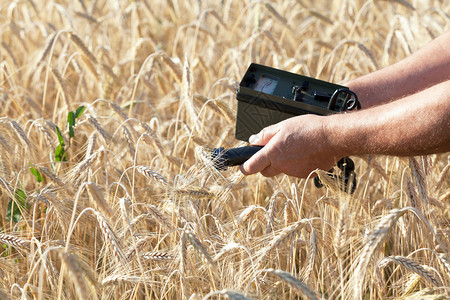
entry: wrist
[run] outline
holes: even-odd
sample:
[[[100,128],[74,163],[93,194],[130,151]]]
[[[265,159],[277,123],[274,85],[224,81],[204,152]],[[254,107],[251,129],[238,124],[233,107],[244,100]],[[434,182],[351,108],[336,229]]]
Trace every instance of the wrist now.
[[[348,156],[358,154],[358,147],[360,143],[363,139],[359,135],[351,126],[352,122],[351,118],[349,118],[351,113],[340,113],[342,114],[337,114],[326,116],[323,123],[323,129],[326,141],[327,146],[333,154],[337,159]]]

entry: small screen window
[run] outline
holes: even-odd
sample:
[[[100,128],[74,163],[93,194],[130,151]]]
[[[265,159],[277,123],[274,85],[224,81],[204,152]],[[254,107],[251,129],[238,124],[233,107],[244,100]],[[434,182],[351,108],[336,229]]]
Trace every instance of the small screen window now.
[[[258,80],[254,89],[254,90],[262,92],[268,94],[273,94],[278,82],[278,78],[262,74]]]

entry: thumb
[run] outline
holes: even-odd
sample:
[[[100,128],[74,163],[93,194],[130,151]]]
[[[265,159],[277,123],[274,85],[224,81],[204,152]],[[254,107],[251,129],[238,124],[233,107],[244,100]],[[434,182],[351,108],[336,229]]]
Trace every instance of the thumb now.
[[[249,138],[249,143],[253,145],[266,145],[275,134],[279,131],[276,126],[272,125],[267,127],[262,130],[257,134],[251,135]]]

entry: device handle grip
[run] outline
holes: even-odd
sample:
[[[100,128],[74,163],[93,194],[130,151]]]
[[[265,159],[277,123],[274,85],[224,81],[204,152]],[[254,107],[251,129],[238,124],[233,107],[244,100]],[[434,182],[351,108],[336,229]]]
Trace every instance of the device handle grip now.
[[[234,166],[243,164],[246,161],[253,155],[263,148],[262,146],[249,145],[251,146],[245,146],[236,148],[224,149],[223,147],[211,149],[211,157],[213,161],[214,166],[219,170],[225,170],[229,166]]]

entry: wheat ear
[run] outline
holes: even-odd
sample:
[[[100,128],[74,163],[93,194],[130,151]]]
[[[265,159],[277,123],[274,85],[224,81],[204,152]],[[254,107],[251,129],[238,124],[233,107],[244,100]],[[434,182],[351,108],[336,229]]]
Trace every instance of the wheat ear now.
[[[148,124],[144,122],[140,122],[141,127],[146,131],[152,143],[153,142],[155,144],[158,150],[161,155],[165,156],[165,152],[162,144],[160,138],[159,138],[157,133],[153,130],[152,129]]]
[[[314,300],[319,299],[317,296],[310,287],[298,279],[293,276],[289,273],[281,270],[267,269],[265,270],[261,270],[261,272],[265,272],[273,274],[280,278],[283,281],[296,290],[300,293],[303,298]]]
[[[103,137],[104,141],[108,141],[111,137],[110,134],[105,131],[96,118],[89,114],[86,114],[86,116],[89,122],[97,131]]]
[[[409,163],[413,176],[414,179],[418,188],[423,201],[427,204],[428,203],[428,199],[426,182],[423,170],[422,169],[419,165],[417,161],[414,157],[410,157],[409,159]]]
[[[340,258],[344,255],[345,250],[344,247],[346,240],[346,228],[345,224],[347,211],[346,209],[347,207],[346,205],[342,207],[339,215],[338,224],[338,228],[337,228],[333,244],[334,246],[336,256]]]
[[[68,91],[68,87],[65,80],[64,80],[62,76],[57,69],[53,68],[52,67],[52,72],[62,91],[63,98],[66,105],[66,108],[69,109],[71,101],[70,96],[70,92]]]
[[[269,201],[269,205],[266,213],[267,215],[266,230],[266,234],[268,234],[273,231],[275,215],[275,205],[278,194],[282,191],[280,190],[276,190],[272,195]]]
[[[79,299],[89,299],[89,294],[88,287],[83,277],[83,273],[84,273],[82,269],[79,265],[78,260],[75,254],[69,254],[65,252],[60,252],[60,256],[68,268],[67,267],[68,272],[71,276],[70,277],[74,282],[76,294],[77,294]]]
[[[88,68],[92,73],[96,78],[98,76],[98,72],[96,68],[98,64],[97,60],[93,54],[92,53],[86,46],[82,40],[76,34],[72,32],[71,34],[70,32],[70,37],[71,41],[75,44],[88,59],[84,60]]]
[[[143,175],[149,179],[153,181],[164,185],[168,185],[169,183],[167,179],[165,177],[149,168],[145,166],[137,166],[135,167],[138,172]]]
[[[158,208],[155,206],[150,204],[150,205],[147,206],[151,215],[165,230],[170,231],[174,228],[173,224],[168,220],[164,214],[160,212]]]
[[[91,156],[94,152],[96,146],[97,138],[97,133],[95,132],[91,134],[88,139],[88,142],[86,150],[85,158],[87,158]]]
[[[33,150],[33,146],[31,142],[28,138],[23,130],[18,123],[13,120],[9,120],[12,128],[13,128],[20,140],[31,150]]]
[[[450,155],[449,157],[449,162],[444,168],[440,174],[438,179],[435,185],[435,190],[439,190],[447,178],[448,180],[448,176],[447,176],[450,170]]]
[[[224,289],[224,290],[209,292],[206,296],[201,299],[204,300],[205,300],[217,295],[223,296],[228,299],[233,300],[250,300],[250,298],[246,297],[242,294],[235,291],[233,291],[229,289]]]
[[[416,262],[408,258],[400,256],[390,256],[384,258],[378,262],[377,266],[381,269],[385,268],[389,262],[394,262],[400,265],[417,274],[435,286],[440,286],[440,284],[438,280],[434,277],[432,273],[427,270],[423,266]]]
[[[131,157],[134,159],[134,158],[136,154],[136,150],[134,146],[134,142],[131,134],[129,130],[124,126],[123,125],[122,130],[127,142]]]
[[[194,189],[190,188],[192,189],[176,189],[172,192],[176,195],[184,196],[188,196],[192,198],[201,199],[209,199],[213,197],[213,195],[209,192],[201,188]]]
[[[282,244],[288,239],[294,236],[303,226],[305,224],[311,220],[308,219],[303,219],[285,228],[274,238],[270,241],[269,245],[263,248],[259,251],[257,255],[259,262],[258,267],[262,264],[263,260],[273,249],[277,248]]]
[[[406,175],[406,180],[407,192],[411,205],[412,206],[417,208],[418,202],[418,196],[414,186],[410,180],[408,175],[407,177]]]
[[[315,257],[317,253],[317,241],[315,232],[313,227],[311,225],[310,243],[308,259],[308,263],[305,270],[304,277],[303,276],[304,281],[311,281],[310,276],[312,271],[314,267]]]
[[[126,261],[126,259],[123,253],[122,249],[116,236],[111,227],[107,221],[102,215],[100,212],[94,210],[94,214],[96,217],[101,230],[103,233],[106,242],[110,245],[117,260],[124,265]]]
[[[142,257],[148,260],[160,261],[164,261],[173,260],[175,257],[173,255],[163,252],[157,251],[153,251],[151,252],[147,252],[142,254]]]
[[[211,267],[216,268],[217,264],[212,258],[209,254],[205,247],[197,238],[192,232],[188,231],[186,231],[186,237],[192,245],[196,251]]]
[[[117,285],[120,283],[144,284],[152,286],[159,284],[160,284],[160,282],[147,279],[146,278],[142,276],[138,276],[122,274],[117,274],[119,275],[112,275],[107,277],[102,280],[102,285],[105,286],[113,285]]]
[[[181,275],[182,277],[186,276],[187,256],[187,247],[186,243],[187,239],[186,233],[184,230],[181,235],[180,242],[180,250],[179,254],[180,258],[180,267],[179,265]]]
[[[26,248],[28,247],[28,242],[12,235],[4,234],[0,234],[0,243],[5,244],[7,244],[15,247]]]
[[[88,192],[89,196],[91,200],[100,211],[109,218],[111,218],[113,214],[113,212],[110,206],[106,200],[105,199],[104,193],[97,184],[96,184],[92,182],[86,184],[86,188]]]
[[[401,209],[397,209],[391,210],[389,214],[383,217],[376,228],[372,232],[369,237],[364,248],[363,249],[359,258],[358,264],[353,274],[354,278],[354,287],[353,285],[354,297],[356,299],[360,299],[361,294],[363,287],[366,269],[368,265],[370,259],[375,250],[381,243],[386,237],[390,230],[399,218],[410,209],[408,208]]]

